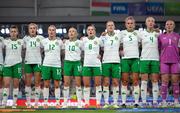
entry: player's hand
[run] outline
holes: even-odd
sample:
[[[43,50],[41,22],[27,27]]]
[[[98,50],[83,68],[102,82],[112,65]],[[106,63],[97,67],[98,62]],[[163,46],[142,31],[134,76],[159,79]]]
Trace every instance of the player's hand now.
[[[119,54],[120,52],[120,56],[124,56],[124,51],[122,50],[120,50]]]
[[[63,39],[63,43],[65,43],[67,39]]]
[[[84,36],[83,36],[79,39],[82,40],[86,37]]]
[[[108,32],[103,32],[102,31],[101,36],[105,36],[107,33]]]
[[[160,29],[158,28],[154,28],[154,31],[158,33],[160,32]]]
[[[97,58],[100,59],[101,59],[101,55],[98,55]]]

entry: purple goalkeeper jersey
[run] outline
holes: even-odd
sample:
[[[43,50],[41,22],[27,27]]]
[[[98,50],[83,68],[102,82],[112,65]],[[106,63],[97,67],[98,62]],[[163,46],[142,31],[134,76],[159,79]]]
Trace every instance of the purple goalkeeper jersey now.
[[[178,63],[180,61],[179,52],[179,42],[180,38],[179,34],[172,32],[174,33],[170,33],[162,34],[158,37],[158,41],[160,53],[160,62],[163,63]]]

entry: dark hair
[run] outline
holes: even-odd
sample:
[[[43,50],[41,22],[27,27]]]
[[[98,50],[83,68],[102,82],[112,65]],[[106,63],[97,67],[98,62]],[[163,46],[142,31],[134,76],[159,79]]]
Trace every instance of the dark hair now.
[[[135,24],[135,21],[135,20],[133,16],[129,16],[125,18],[125,22],[129,20],[130,20],[134,21]]]
[[[17,29],[19,32],[18,26],[16,25],[12,25],[11,24],[10,29]]]
[[[16,29],[18,32],[17,38],[20,38],[19,29],[17,25],[12,25],[11,24],[10,29]]]

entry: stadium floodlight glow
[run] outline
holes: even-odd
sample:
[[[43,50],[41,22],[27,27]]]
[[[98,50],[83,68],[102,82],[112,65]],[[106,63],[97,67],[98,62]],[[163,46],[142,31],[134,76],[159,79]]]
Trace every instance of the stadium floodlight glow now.
[[[163,32],[164,33],[167,31],[164,29]]]
[[[63,28],[63,33],[66,34],[67,33],[67,29],[65,28]]]
[[[120,33],[120,30],[118,29],[113,31],[116,33]]]
[[[3,34],[5,34],[5,29],[3,27],[1,30],[2,35]]]
[[[145,30],[142,28],[137,29],[140,31],[141,31]]]
[[[59,32],[57,28],[56,31],[57,34]]]
[[[61,34],[62,34],[63,31],[62,28],[58,28],[57,30],[56,28],[56,33]]]
[[[41,28],[39,28],[38,31],[39,34],[43,34],[43,29]]]
[[[6,28],[5,31],[6,34],[9,34],[10,33],[9,28]]]
[[[63,33],[63,29],[61,28],[59,28],[59,33],[62,34]]]
[[[87,33],[86,32],[86,29],[83,29],[83,34]]]

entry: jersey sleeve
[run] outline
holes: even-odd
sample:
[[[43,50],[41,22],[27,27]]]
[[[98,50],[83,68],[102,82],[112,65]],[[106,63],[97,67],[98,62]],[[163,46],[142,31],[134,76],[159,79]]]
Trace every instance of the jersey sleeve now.
[[[22,47],[24,46],[24,42],[23,39],[19,39],[20,42]]]
[[[62,40],[60,38],[59,41],[61,50],[65,49],[65,45],[64,45]]]
[[[155,32],[155,36],[158,37],[159,37],[161,33],[159,32]]]
[[[120,31],[118,34],[120,39],[120,44],[124,43],[123,42],[123,37],[124,31]]]
[[[3,49],[4,47],[4,43],[5,39],[2,37],[0,37],[0,41],[2,44]]]
[[[104,46],[104,44],[105,36],[100,36],[99,39],[100,39],[103,46]]]
[[[4,49],[9,42],[8,41],[8,39],[4,39],[3,43],[3,47]]]
[[[44,44],[46,39],[42,39],[44,40],[41,40],[40,45],[41,48],[44,48]]]
[[[119,31],[118,33],[117,31],[117,36],[120,44],[121,42],[121,31]]]
[[[78,41],[80,49],[83,50],[83,41],[81,40]]]
[[[27,37],[26,35],[23,39],[23,48],[26,48]]]
[[[82,40],[82,46],[81,47],[84,52],[84,50],[85,46],[84,48],[86,41],[85,37],[86,38],[85,36]]]
[[[142,41],[143,33],[144,35],[143,31],[136,31],[138,30],[135,31],[137,35],[138,42],[141,42]]]
[[[105,46],[104,45],[103,40],[100,38],[98,38],[100,46],[101,47]]]
[[[161,42],[160,38],[162,34],[158,36],[158,48],[160,51],[161,47]]]
[[[45,39],[45,37],[41,35],[39,35],[40,39],[41,42],[43,39]]]
[[[178,33],[177,35],[179,40],[178,41],[178,46],[180,49],[180,35]]]

